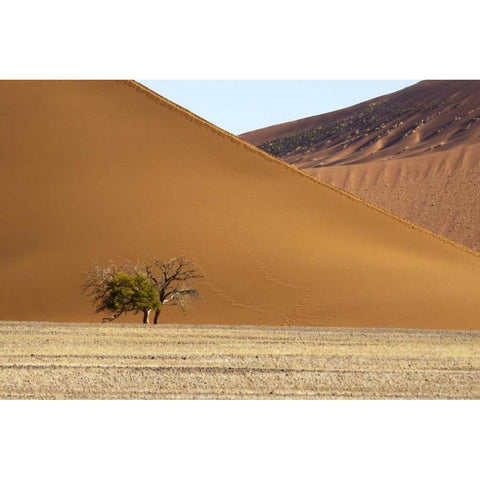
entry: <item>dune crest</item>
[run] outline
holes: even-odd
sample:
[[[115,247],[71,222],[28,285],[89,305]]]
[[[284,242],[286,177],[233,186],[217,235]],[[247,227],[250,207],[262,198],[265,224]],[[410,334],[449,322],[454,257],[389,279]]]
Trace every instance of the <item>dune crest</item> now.
[[[0,189],[3,231],[0,243],[0,319],[8,320],[73,321],[100,321],[81,292],[82,273],[94,262],[184,255],[195,260],[206,277],[197,284],[204,300],[185,316],[179,310],[164,308],[159,321],[173,323],[309,325],[478,329],[479,256],[322,184],[211,125],[134,82],[116,81],[0,81],[2,178]]]
[[[244,134],[241,138],[253,143],[318,178],[440,235],[480,252],[480,196],[478,186],[480,179],[480,169],[476,160],[480,154],[480,81],[444,81],[424,81],[402,90],[342,110],[262,129]]]

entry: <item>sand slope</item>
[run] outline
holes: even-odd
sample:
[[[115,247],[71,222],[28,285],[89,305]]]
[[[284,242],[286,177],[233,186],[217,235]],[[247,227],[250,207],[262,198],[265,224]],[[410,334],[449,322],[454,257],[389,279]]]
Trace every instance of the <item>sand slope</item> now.
[[[111,259],[167,257],[182,254],[195,258],[207,278],[198,285],[205,299],[187,315],[167,307],[160,318],[165,322],[204,323],[408,327],[478,329],[480,324],[480,257],[342,194],[267,156],[189,114],[132,82],[26,82],[0,82],[0,155],[1,163],[0,318],[5,320],[100,321],[80,291],[82,274],[94,261],[105,262]]]
[[[381,97],[338,111],[244,134],[241,138],[257,144],[323,180],[424,227],[480,251],[480,169],[478,163],[480,156],[480,81],[424,81],[395,93]]]

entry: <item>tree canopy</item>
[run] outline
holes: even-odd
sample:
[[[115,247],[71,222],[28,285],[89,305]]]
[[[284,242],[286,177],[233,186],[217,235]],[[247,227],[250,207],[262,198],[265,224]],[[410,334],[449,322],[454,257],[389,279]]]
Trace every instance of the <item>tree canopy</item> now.
[[[147,276],[139,273],[131,274],[123,272],[117,272],[112,276],[111,280],[106,283],[107,293],[100,303],[101,311],[120,312],[130,312],[137,313],[146,309],[149,310],[160,308],[160,304],[155,286],[152,283]]]

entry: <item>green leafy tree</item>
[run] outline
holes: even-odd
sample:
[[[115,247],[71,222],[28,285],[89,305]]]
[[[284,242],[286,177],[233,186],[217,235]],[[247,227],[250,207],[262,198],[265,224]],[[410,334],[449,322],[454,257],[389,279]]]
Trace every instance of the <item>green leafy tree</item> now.
[[[151,311],[160,308],[160,304],[155,287],[147,276],[139,273],[131,274],[123,272],[118,272],[112,276],[111,280],[107,284],[106,292],[107,294],[102,300],[97,308],[100,311],[106,311],[118,316],[126,312],[132,312],[136,314],[143,311],[143,323],[149,323],[149,315]]]
[[[159,310],[160,304],[156,287],[148,277],[144,274],[136,272],[129,272],[118,270],[112,265],[105,268],[97,267],[90,273],[84,286],[87,294],[92,298],[92,302],[96,307],[96,313],[105,312],[110,313],[109,317],[104,318],[104,321],[111,321],[126,313],[131,312],[135,314],[143,312],[143,323],[149,323],[149,315],[152,310]]]

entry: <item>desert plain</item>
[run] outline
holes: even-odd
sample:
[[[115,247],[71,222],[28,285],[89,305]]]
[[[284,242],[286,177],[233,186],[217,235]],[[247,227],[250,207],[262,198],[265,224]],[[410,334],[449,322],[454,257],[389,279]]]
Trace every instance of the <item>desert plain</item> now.
[[[480,398],[480,332],[389,329],[247,326],[179,325],[154,325],[67,324],[27,322],[1,322],[0,330],[0,399],[308,399],[466,399]]]

